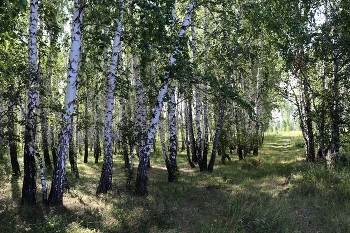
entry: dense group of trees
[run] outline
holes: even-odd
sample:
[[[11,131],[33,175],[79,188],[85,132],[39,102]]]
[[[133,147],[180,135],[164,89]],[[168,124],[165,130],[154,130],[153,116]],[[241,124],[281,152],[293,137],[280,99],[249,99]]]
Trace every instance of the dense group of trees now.
[[[89,150],[93,151],[95,163],[101,163],[101,176],[97,193],[105,193],[112,189],[113,157],[119,149],[125,162],[127,185],[131,182],[136,172],[135,194],[147,195],[147,169],[150,165],[151,150],[160,142],[170,182],[176,181],[179,174],[176,161],[178,151],[185,151],[189,164],[193,169],[197,163],[200,171],[213,171],[217,155],[224,164],[228,151],[236,149],[240,160],[250,152],[257,156],[274,109],[285,100],[295,105],[295,117],[299,120],[305,143],[307,161],[314,161],[316,154],[323,157],[328,148],[336,159],[343,149],[345,154],[348,143],[349,111],[349,91],[350,2],[346,0],[320,0],[304,1],[294,0],[198,1],[90,0],[48,0],[14,1],[1,2],[0,55],[0,157],[10,155],[13,175],[21,175],[18,154],[23,145],[24,161],[22,203],[36,203],[37,166],[39,166],[44,201],[54,205],[63,204],[63,192],[67,185],[67,157],[72,172],[79,178],[78,155],[84,156],[84,164],[89,161]],[[50,192],[47,196],[44,168],[52,168],[53,173]],[[285,114],[292,115],[288,104]],[[135,161],[139,168],[134,172]]]

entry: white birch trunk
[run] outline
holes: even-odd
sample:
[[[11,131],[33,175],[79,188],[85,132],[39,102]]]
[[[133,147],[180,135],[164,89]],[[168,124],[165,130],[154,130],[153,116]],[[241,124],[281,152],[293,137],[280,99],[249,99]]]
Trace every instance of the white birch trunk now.
[[[220,111],[216,128],[213,144],[212,153],[211,158],[208,165],[208,171],[212,173],[213,169],[215,162],[218,145],[219,138],[221,130],[223,123],[226,107],[226,101],[227,103],[225,96],[222,96],[221,106],[220,107]]]
[[[136,127],[134,136],[137,140],[137,154],[139,157],[139,153],[145,143],[146,127],[146,119],[147,115],[146,110],[146,90],[143,84],[140,79],[138,69],[138,63],[136,54],[133,54],[133,74],[135,83],[136,91],[136,112],[135,117],[136,115],[135,127]]]
[[[29,86],[27,106],[27,111],[25,131],[24,161],[24,175],[22,193],[22,203],[31,204],[36,203],[36,174],[37,170],[35,162],[35,138],[36,130],[35,111],[37,106],[38,98],[38,85],[37,62],[37,37],[39,9],[39,0],[31,0],[30,3],[29,30],[29,36],[28,40],[29,50],[28,58],[29,74],[30,75],[29,82]]]
[[[202,151],[202,141],[201,120],[201,104],[200,87],[199,80],[195,85],[195,100],[196,120],[196,130],[197,134],[196,139],[196,152],[198,159],[198,163],[200,170],[200,171],[204,171],[206,166],[206,165],[203,164]],[[191,25],[192,39],[192,44],[193,62],[195,62],[197,54],[196,41],[196,35],[195,31],[194,24]]]
[[[153,113],[151,121],[149,127],[145,145],[142,149],[140,156],[140,162],[138,168],[135,189],[135,193],[139,195],[143,196],[147,194],[147,166],[150,154],[151,148],[153,144],[154,138],[156,131],[156,129],[163,104],[163,99],[168,89],[169,77],[169,71],[167,71],[164,76],[163,83],[159,91],[156,104]],[[181,38],[185,35],[186,31],[189,26],[192,17],[192,13],[195,5],[193,0],[191,1],[180,31],[177,37]],[[180,52],[177,44],[173,49],[171,53],[169,63],[169,67],[171,67],[175,64],[176,60],[176,55]]]
[[[208,110],[208,103],[207,92],[208,88],[206,84],[204,85],[203,102],[203,112],[204,132],[203,155],[202,157],[203,163],[203,169],[207,171],[207,158],[209,150],[209,131]],[[204,32],[204,48],[205,54],[204,69],[204,73],[205,77],[207,75],[208,65],[208,49],[207,28],[207,13],[206,6],[203,6],[204,20],[204,26],[203,24]]]
[[[331,134],[331,150],[332,156],[336,159],[338,159],[340,155],[339,153],[340,149],[340,135],[341,113],[340,86],[339,63],[339,56],[340,56],[338,43],[339,39],[338,28],[338,24],[337,20],[339,8],[339,3],[335,2],[336,3],[330,4],[332,9],[331,9],[334,19],[332,19],[333,23],[333,28],[332,43],[333,47],[332,54],[332,69],[333,73],[332,94],[332,104],[331,119],[332,123]]]
[[[171,98],[169,103],[170,107],[169,122],[169,138],[170,152],[169,161],[168,176],[168,180],[169,182],[173,182],[177,180],[178,176],[178,171],[176,158],[177,156],[177,146],[178,148],[177,141],[177,134],[176,113],[176,106],[175,95],[175,91],[172,87],[170,97]]]
[[[122,24],[124,8],[124,0],[120,0],[121,8],[120,13],[120,17],[116,23],[117,25],[114,38],[112,55],[110,69],[110,75],[109,73],[106,89],[106,104],[105,106],[106,110],[104,132],[104,158],[101,175],[100,181],[97,190],[97,194],[102,193],[107,193],[107,191],[112,189],[112,180],[113,156],[112,150],[113,146],[112,135],[112,116],[114,104],[114,94],[116,82],[116,72],[118,64],[118,60],[120,55],[121,47],[120,49],[121,44]]]
[[[46,203],[47,203],[47,187],[45,178],[44,173],[44,167],[43,162],[41,158],[39,153],[37,152],[35,153],[38,160],[38,161],[40,168],[40,178],[42,186],[43,196],[43,202]]]
[[[195,165],[192,161],[190,155],[191,154],[190,143],[189,136],[190,138],[190,126],[189,115],[188,106],[186,102],[184,100],[183,105],[184,105],[185,129],[185,134],[186,146],[186,150],[187,160],[192,169],[193,167],[194,169]]]
[[[260,127],[260,106],[262,91],[262,86],[263,82],[262,77],[262,53],[260,53],[258,59],[258,65],[257,78],[256,95],[255,112],[257,121],[256,121],[255,125],[254,138],[253,136],[254,143],[253,150],[253,154],[257,156],[258,154],[258,149],[260,141],[259,131]],[[263,47],[263,43],[261,39],[259,42],[260,51],[262,51]]]
[[[167,154],[167,151],[165,141],[163,126],[162,120],[160,118],[158,126],[159,130],[159,132],[161,143],[163,154],[164,159],[167,170],[169,170],[169,158]]]
[[[66,185],[66,162],[68,150],[69,137],[69,133],[71,129],[72,125],[72,116],[74,109],[74,104],[76,96],[77,81],[78,75],[78,65],[80,57],[81,49],[82,24],[83,16],[83,9],[80,0],[75,0],[74,4],[73,23],[72,28],[71,45],[68,63],[67,78],[67,83],[64,108],[65,112],[62,116],[63,121],[64,119],[65,125],[61,129],[58,139],[57,158],[55,162],[55,167],[52,179],[52,183],[49,198],[49,202],[53,205],[63,205],[63,192]]]

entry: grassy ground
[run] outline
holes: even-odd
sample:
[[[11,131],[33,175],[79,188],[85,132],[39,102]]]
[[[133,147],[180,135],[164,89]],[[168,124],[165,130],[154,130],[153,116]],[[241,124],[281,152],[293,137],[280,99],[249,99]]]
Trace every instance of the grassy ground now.
[[[311,164],[304,162],[303,142],[299,132],[268,134],[258,157],[249,156],[244,161],[238,161],[237,155],[231,155],[232,161],[225,165],[217,164],[213,173],[200,173],[198,168],[192,169],[187,165],[184,153],[179,155],[180,180],[176,183],[168,183],[162,155],[153,155],[151,161],[152,166],[149,170],[148,197],[135,197],[125,185],[125,177],[122,167],[123,162],[117,154],[114,165],[114,190],[106,195],[95,196],[100,174],[101,164],[95,165],[91,157],[88,164],[79,163],[81,178],[76,180],[69,172],[70,190],[64,194],[64,208],[48,208],[39,201],[37,206],[19,206],[21,194],[22,179],[11,178],[8,162],[5,158],[0,163],[0,232],[108,232],[209,232],[350,232],[350,203],[348,199],[350,195],[350,173],[348,168],[325,167],[323,163]],[[38,201],[41,197],[41,189],[38,181]]]

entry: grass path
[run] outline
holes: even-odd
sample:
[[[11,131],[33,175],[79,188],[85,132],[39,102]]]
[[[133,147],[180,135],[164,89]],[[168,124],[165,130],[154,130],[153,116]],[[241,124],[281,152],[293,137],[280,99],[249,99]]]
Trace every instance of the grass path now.
[[[257,157],[250,155],[240,162],[236,154],[231,155],[232,161],[225,164],[216,164],[213,173],[199,172],[199,168],[192,169],[188,166],[185,154],[180,154],[178,160],[180,178],[178,183],[168,183],[162,155],[153,154],[151,161],[152,167],[149,171],[148,189],[149,193],[147,197],[135,197],[132,192],[133,182],[131,188],[125,187],[125,175],[121,168],[123,163],[119,155],[114,162],[114,190],[106,195],[95,196],[100,173],[101,164],[96,165],[92,161],[85,165],[79,160],[81,179],[76,179],[70,174],[68,178],[72,189],[64,195],[65,208],[47,208],[40,203],[33,207],[19,207],[21,180],[12,179],[9,173],[9,169],[4,160],[0,162],[1,167],[0,214],[0,232],[105,232],[206,232],[210,233],[221,232],[347,232],[350,228],[350,205],[347,200],[350,195],[350,176],[347,169],[335,169],[316,164],[309,164],[304,161],[304,153],[299,132],[267,134]],[[38,189],[38,200],[40,200],[40,189]]]

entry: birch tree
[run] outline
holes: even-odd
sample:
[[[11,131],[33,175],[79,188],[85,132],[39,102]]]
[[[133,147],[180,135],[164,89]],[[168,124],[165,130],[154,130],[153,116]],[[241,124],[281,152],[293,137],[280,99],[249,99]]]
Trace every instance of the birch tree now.
[[[149,159],[151,147],[153,146],[154,138],[156,131],[156,129],[163,104],[163,99],[168,89],[169,82],[170,78],[170,73],[171,72],[167,71],[164,76],[162,85],[159,91],[155,107],[154,108],[151,121],[149,127],[145,145],[140,152],[140,160],[138,168],[137,173],[135,188],[135,194],[143,196],[147,194],[147,166]],[[182,38],[185,34],[188,27],[189,27],[193,12],[195,4],[193,0],[191,0],[185,17],[180,31],[177,38]],[[180,45],[176,44],[173,48],[170,56],[169,65],[170,68],[175,64],[176,60],[176,56],[178,56],[180,52]]]
[[[108,79],[106,89],[105,122],[104,129],[104,157],[100,180],[99,185],[96,192],[97,194],[101,193],[105,193],[112,189],[112,178],[113,158],[112,149],[113,145],[112,138],[112,116],[114,105],[115,90],[116,80],[116,73],[118,64],[118,60],[120,55],[121,49],[121,43],[122,27],[124,7],[124,0],[119,0],[120,6],[120,15],[118,20],[116,20],[116,26],[113,44],[113,48],[110,67],[110,74],[108,75]]]
[[[26,204],[31,204],[36,203],[36,175],[37,170],[35,162],[35,151],[36,153],[35,144],[35,136],[36,130],[35,111],[37,107],[38,97],[38,83],[39,83],[37,71],[37,42],[38,20],[38,16],[39,0],[31,0],[30,3],[29,30],[29,37],[28,41],[29,47],[28,63],[29,69],[29,89],[28,94],[26,119],[25,134],[24,157],[24,175],[22,193],[22,198],[21,203]]]
[[[202,161],[203,169],[207,171],[207,158],[209,150],[209,130],[208,109],[208,96],[207,91],[208,93],[208,88],[207,84],[204,85],[203,98],[203,115],[204,131],[204,135],[203,150]],[[208,74],[208,33],[207,12],[207,7],[203,6],[204,21],[203,26],[203,30],[204,36],[203,40],[204,46],[204,76],[206,77]]]
[[[178,143],[177,142],[177,134],[176,113],[176,109],[175,92],[174,88],[171,88],[170,95],[170,100],[169,105],[170,109],[169,120],[169,147],[170,151],[169,156],[168,177],[168,181],[171,182],[177,181],[178,177],[177,156]]]
[[[253,154],[257,156],[258,154],[258,150],[260,142],[259,138],[260,119],[259,121],[260,115],[260,105],[262,94],[262,51],[262,40],[260,40],[259,43],[260,53],[258,57],[258,65],[257,78],[256,91],[255,110],[256,118],[258,119],[256,123],[255,122],[253,141]]]
[[[57,158],[56,158],[49,197],[49,203],[52,205],[63,205],[63,193],[66,186],[66,163],[68,151],[69,136],[72,126],[72,119],[74,108],[74,104],[76,97],[76,93],[78,77],[78,66],[80,58],[81,50],[82,25],[83,21],[83,6],[80,0],[74,0],[73,19],[72,27],[71,44],[68,62],[67,75],[67,83],[65,95],[65,99],[64,112],[61,117],[64,122],[59,134],[58,139]]]
[[[220,110],[217,122],[214,139],[213,144],[212,152],[210,160],[208,166],[208,171],[212,173],[213,169],[215,162],[216,156],[219,140],[219,138],[225,114],[227,99],[226,101],[226,96],[223,94],[220,107]]]

